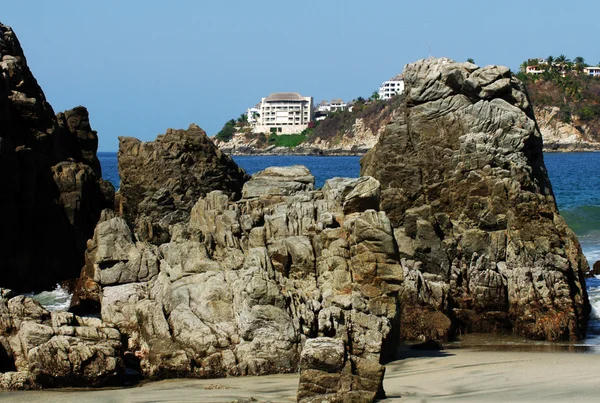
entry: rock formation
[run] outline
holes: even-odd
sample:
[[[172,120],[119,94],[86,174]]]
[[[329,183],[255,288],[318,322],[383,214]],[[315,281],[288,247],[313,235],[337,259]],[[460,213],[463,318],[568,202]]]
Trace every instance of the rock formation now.
[[[584,277],[587,263],[575,236],[559,215],[543,161],[541,136],[524,86],[505,67],[489,66],[482,68],[469,63],[458,63],[445,59],[428,59],[407,66],[405,73],[405,101],[382,135],[379,142],[361,161],[361,175],[371,175],[381,182],[381,208],[390,218],[399,249],[405,280],[400,299],[402,310],[402,335],[406,338],[446,338],[455,332],[509,329],[527,337],[552,340],[580,338],[584,336],[589,309]]]
[[[0,286],[22,291],[52,287],[60,280],[77,277],[83,264],[83,253],[102,210],[113,205],[114,191],[109,183],[101,180],[100,165],[95,155],[97,144],[96,132],[91,130],[87,110],[79,107],[56,116],[28,67],[18,40],[10,28],[0,24],[0,160],[0,243],[2,250],[0,257]]]
[[[102,288],[101,312],[103,321],[120,330],[127,340],[128,357],[138,357],[142,374],[148,378],[181,377],[220,377],[230,375],[255,375],[298,371],[303,342],[316,337],[332,338],[342,351],[343,365],[332,369],[343,371],[337,377],[347,391],[371,401],[380,391],[384,370],[379,361],[394,357],[399,328],[398,293],[403,276],[389,220],[384,213],[376,211],[379,201],[379,183],[371,178],[329,180],[323,190],[313,190],[314,178],[305,167],[271,168],[256,174],[244,185],[243,198],[235,203],[224,191],[213,191],[195,202],[187,221],[171,225],[169,241],[158,245],[139,239],[122,217],[106,213],[97,227],[87,255],[91,276]],[[305,385],[301,396],[314,397],[319,388]],[[322,370],[313,362],[307,370]]]
[[[107,386],[120,383],[124,368],[121,357],[121,336],[118,330],[103,323],[100,319],[94,318],[79,317],[67,312],[49,312],[31,298],[13,295],[11,291],[3,289],[0,294],[0,389],[31,389],[47,387],[98,386]]]
[[[591,151],[600,149],[600,144],[589,134],[595,132],[592,128],[586,127],[586,122],[579,122],[577,116],[573,116],[574,122],[566,123],[560,119],[560,108],[556,106],[548,106],[544,107],[534,107],[535,115],[543,140],[544,151]]]
[[[223,190],[234,199],[240,198],[240,189],[248,177],[233,161],[230,157],[219,151],[201,128],[193,124],[186,130],[176,130],[170,129],[163,135],[158,136],[154,142],[145,142],[129,137],[121,137],[119,144],[118,161],[121,180],[120,191],[120,209],[122,214],[135,223],[138,236],[158,244],[168,240],[168,225],[187,221],[192,207],[198,198],[213,190]]]

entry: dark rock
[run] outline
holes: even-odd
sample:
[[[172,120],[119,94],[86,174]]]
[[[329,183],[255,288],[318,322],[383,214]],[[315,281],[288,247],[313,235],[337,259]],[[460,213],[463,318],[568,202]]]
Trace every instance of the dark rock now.
[[[250,177],[228,156],[221,152],[197,125],[192,124],[187,130],[168,129],[166,133],[157,137],[154,142],[142,142],[132,137],[120,137],[118,162],[121,180],[120,191],[120,209],[122,214],[135,224],[137,237],[141,240],[149,240],[156,244],[167,242],[169,238],[169,226],[187,221],[192,207],[199,198],[214,190],[222,190],[234,200],[240,198],[242,186]]]
[[[421,343],[411,345],[410,348],[414,350],[429,351],[439,351],[444,349],[444,347],[441,341],[437,340],[433,340],[429,339]]]
[[[511,329],[518,334],[537,339],[576,339],[584,337],[590,307],[586,291],[584,275],[587,265],[576,237],[559,214],[543,160],[541,136],[524,86],[505,67],[489,66],[482,68],[445,59],[427,59],[407,66],[405,73],[405,98],[375,147],[361,159],[361,175],[370,175],[380,181],[382,190],[380,207],[391,219],[405,273],[401,302],[404,317],[416,317],[411,311],[418,305],[426,312],[439,311],[452,321],[453,328],[478,330]],[[445,338],[436,325],[433,329],[417,328],[407,329],[405,320],[402,333]],[[411,326],[420,326],[416,319]]]
[[[111,185],[101,180],[100,166],[96,157],[97,135],[90,127],[87,112],[82,106],[56,116],[28,67],[18,40],[10,28],[0,24],[0,128],[0,223],[0,243],[3,251],[0,255],[0,285],[21,291],[54,287],[59,281],[76,277],[84,263],[83,256],[87,241],[91,236],[102,209],[112,207],[114,191]]]
[[[588,271],[586,277],[591,278],[600,275],[600,261],[596,261],[593,265],[592,269]]]

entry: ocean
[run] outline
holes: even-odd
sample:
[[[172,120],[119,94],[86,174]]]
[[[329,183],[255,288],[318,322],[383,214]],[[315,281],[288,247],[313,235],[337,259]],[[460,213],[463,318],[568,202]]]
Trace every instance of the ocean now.
[[[579,238],[583,251],[591,265],[600,259],[600,173],[597,169],[600,164],[600,153],[546,153],[544,158],[560,212]],[[270,166],[306,165],[315,177],[316,186],[321,188],[327,179],[338,176],[345,177],[358,177],[360,170],[360,157],[352,156],[329,157],[315,156],[238,156],[233,159],[251,175]],[[587,279],[588,290],[593,310],[587,338],[582,344],[600,352],[600,278]],[[118,190],[119,182],[116,153],[98,152],[103,171],[103,177],[111,182]],[[43,293],[36,297],[53,309],[64,309],[68,304],[70,296],[58,287],[55,291]]]

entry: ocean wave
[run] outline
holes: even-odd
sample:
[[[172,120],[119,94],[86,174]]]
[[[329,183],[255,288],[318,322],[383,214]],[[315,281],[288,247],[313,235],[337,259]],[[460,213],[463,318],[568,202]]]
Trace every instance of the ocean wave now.
[[[589,206],[578,206],[562,210],[561,214],[571,229],[579,236],[585,236],[596,235],[595,238],[600,239],[600,206]]]
[[[68,291],[64,289],[58,284],[57,284],[55,289],[51,291],[44,291],[37,294],[30,294],[26,295],[37,301],[49,311],[65,311],[69,308],[72,296]]]

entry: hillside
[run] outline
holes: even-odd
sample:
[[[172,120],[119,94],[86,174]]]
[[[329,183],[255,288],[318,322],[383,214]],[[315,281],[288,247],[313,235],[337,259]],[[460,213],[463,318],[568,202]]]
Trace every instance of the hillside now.
[[[600,149],[600,78],[594,77],[574,71],[567,72],[563,77],[559,71],[547,71],[542,74],[534,75],[521,73],[517,76],[526,84],[540,130],[544,139],[544,150],[549,151],[580,151]]]
[[[386,101],[374,99],[366,100],[359,98],[355,103],[352,111],[339,111],[330,113],[326,119],[319,122],[297,135],[254,134],[242,115],[237,120],[229,120],[213,139],[219,148],[226,153],[238,155],[264,154],[269,155],[291,154],[312,155],[358,155],[363,154],[374,146],[402,100],[402,94]],[[544,143],[544,151],[585,151],[600,150],[600,79],[574,70],[569,71],[549,70],[541,74],[534,75],[521,72],[516,75],[526,85]]]
[[[401,95],[388,100],[364,100],[360,98],[354,103],[352,111],[338,111],[330,113],[326,119],[315,124],[298,135],[288,135],[258,134],[252,133],[249,125],[244,121],[243,117],[228,121],[223,128],[213,139],[219,148],[224,152],[238,155],[261,154],[294,154],[317,155],[360,155],[372,148],[378,140],[382,130],[392,118],[394,111],[401,101]]]

